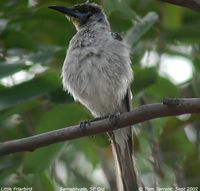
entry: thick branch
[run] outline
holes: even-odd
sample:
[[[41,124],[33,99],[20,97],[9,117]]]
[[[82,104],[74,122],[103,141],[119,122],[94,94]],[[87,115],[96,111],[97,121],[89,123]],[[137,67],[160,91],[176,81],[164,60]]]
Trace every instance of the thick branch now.
[[[125,127],[131,125],[146,121],[152,119],[169,116],[173,116],[178,115],[190,113],[200,113],[200,99],[196,98],[189,99],[177,99],[175,104],[169,105],[165,105],[161,103],[151,104],[141,106],[135,109],[131,112],[121,114],[117,123],[117,127],[113,127],[109,119],[100,120],[100,121],[93,122],[83,130],[79,125],[68,127],[61,129],[41,134],[25,138],[0,143],[0,156],[3,155],[24,151],[32,151],[38,148],[63,141],[73,139],[105,132]]]
[[[200,1],[198,0],[160,0],[158,1],[166,2],[172,4],[178,5],[184,7],[192,9],[199,12],[200,10]]]

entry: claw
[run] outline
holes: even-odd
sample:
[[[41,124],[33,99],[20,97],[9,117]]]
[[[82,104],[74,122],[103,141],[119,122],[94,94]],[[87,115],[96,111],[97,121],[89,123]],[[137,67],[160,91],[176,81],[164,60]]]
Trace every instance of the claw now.
[[[90,121],[88,120],[86,120],[80,123],[80,128],[84,131],[89,125],[90,127]]]
[[[120,113],[116,113],[109,115],[109,120],[114,127],[117,127],[118,121],[120,118]]]
[[[163,104],[166,105],[171,106],[175,106],[180,105],[180,100],[175,98],[164,98],[163,100]]]

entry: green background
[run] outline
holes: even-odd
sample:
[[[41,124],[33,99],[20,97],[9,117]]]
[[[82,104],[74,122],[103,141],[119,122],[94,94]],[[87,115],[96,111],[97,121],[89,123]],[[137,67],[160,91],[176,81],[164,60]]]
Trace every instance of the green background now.
[[[69,126],[91,118],[90,114],[83,106],[74,102],[72,97],[63,91],[60,76],[62,64],[64,60],[69,41],[76,32],[74,27],[68,22],[64,16],[47,8],[50,5],[61,5],[68,6],[85,1],[17,0],[0,0],[0,142],[26,137],[40,133]],[[134,108],[144,103],[161,102],[164,97],[199,97],[200,93],[200,14],[191,10],[153,0],[101,0],[96,2],[102,5],[107,15],[113,30],[120,33],[131,46],[134,77],[132,85],[132,90],[134,97]],[[52,191],[62,187],[80,187],[101,186],[106,187],[106,190],[111,190],[114,186],[108,177],[113,178],[113,160],[109,142],[107,136],[102,134],[97,136],[77,139],[42,148],[30,153],[26,152],[8,155],[0,158],[0,186],[8,186],[31,187],[38,191],[43,190]],[[136,132],[134,136],[134,151],[139,175],[146,186],[152,187],[157,186],[162,187],[183,186],[200,186],[200,162],[199,158],[200,134],[200,124],[199,115],[188,115],[181,117],[169,117],[150,121],[135,126]],[[192,77],[182,83],[177,84],[169,77],[159,74],[163,54],[173,57],[180,56],[189,60],[192,64]],[[145,54],[149,55],[152,51],[157,54],[158,58],[152,66],[142,66],[141,62]],[[180,71],[176,74],[182,73],[180,63]]]

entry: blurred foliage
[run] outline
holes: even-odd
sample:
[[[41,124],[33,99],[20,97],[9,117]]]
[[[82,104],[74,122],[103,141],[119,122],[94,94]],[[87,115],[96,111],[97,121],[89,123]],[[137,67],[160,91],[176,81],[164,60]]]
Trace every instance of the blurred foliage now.
[[[79,104],[75,103],[70,95],[63,91],[60,77],[61,69],[69,41],[76,32],[73,26],[60,14],[48,9],[49,5],[55,4],[67,6],[86,1],[78,0],[74,1],[29,0],[0,0],[0,137],[1,141],[20,138],[72,125],[91,118],[90,113]],[[96,2],[102,5],[109,19],[113,30],[122,34],[131,47],[133,68],[135,77],[132,86],[132,91],[134,95],[134,106],[139,106],[144,102],[149,103],[162,101],[163,97],[200,97],[200,14],[191,10],[163,3],[153,0],[101,0],[97,0]],[[107,190],[112,190],[112,184],[106,178],[113,166],[112,157],[108,139],[105,135],[97,135],[93,137],[83,138],[42,148],[30,153],[27,152],[0,157],[0,186],[7,186],[32,187],[36,190],[41,191],[45,190],[52,191],[62,187],[76,187],[105,186]],[[146,186],[158,186],[162,187],[177,186],[200,186],[200,121],[198,115],[186,115],[179,117],[172,117],[159,119],[136,125],[135,152],[137,165],[140,177]],[[172,57],[179,56],[190,60],[193,74],[186,82],[176,83],[168,76],[164,75],[160,72],[163,54]],[[152,53],[157,54],[157,59],[150,59]],[[180,69],[177,75],[183,74],[182,66],[178,65]]]

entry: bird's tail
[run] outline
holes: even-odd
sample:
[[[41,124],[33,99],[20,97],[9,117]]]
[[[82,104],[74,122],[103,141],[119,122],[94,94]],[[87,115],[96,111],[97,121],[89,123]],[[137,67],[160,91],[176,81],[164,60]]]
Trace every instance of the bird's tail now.
[[[116,168],[117,182],[117,186],[119,191],[138,191],[138,182],[136,170],[134,165],[134,161],[132,157],[132,140],[131,127],[127,127],[127,128],[120,129],[115,131],[109,132],[109,136],[111,140],[111,142],[114,158]]]

